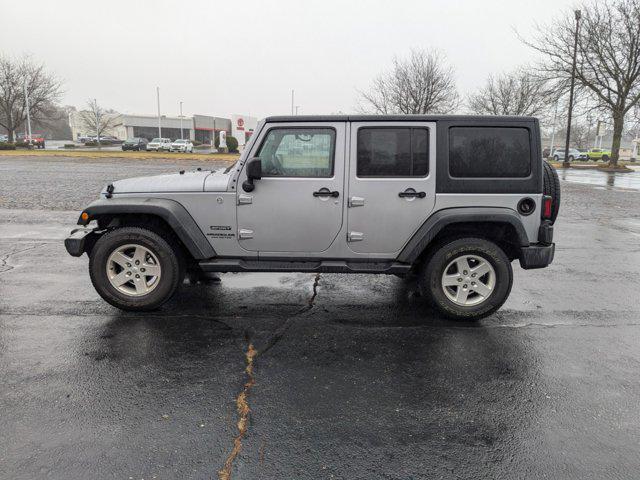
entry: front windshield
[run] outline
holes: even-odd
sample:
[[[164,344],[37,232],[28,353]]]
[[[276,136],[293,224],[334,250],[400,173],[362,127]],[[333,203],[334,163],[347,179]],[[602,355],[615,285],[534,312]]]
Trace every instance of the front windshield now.
[[[186,143],[186,140],[178,139],[173,143],[181,144],[179,143]]]
[[[160,143],[162,140],[159,138],[155,138],[151,141],[155,143]]]

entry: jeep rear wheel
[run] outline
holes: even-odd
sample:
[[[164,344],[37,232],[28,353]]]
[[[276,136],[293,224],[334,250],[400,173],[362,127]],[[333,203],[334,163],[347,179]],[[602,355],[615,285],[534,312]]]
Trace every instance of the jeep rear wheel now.
[[[470,320],[482,318],[495,312],[507,299],[512,287],[513,275],[511,265],[505,253],[495,243],[479,238],[461,238],[442,244],[430,257],[419,276],[419,284],[422,294],[429,297],[437,310],[447,317],[458,320]]]
[[[115,307],[130,311],[146,311],[155,309],[171,298],[184,278],[184,261],[179,250],[153,231],[137,227],[126,227],[109,231],[98,239],[91,252],[89,266],[92,283],[102,298]]]

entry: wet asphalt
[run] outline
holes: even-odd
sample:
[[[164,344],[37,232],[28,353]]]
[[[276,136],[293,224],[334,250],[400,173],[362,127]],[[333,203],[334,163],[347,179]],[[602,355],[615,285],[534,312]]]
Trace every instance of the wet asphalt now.
[[[202,162],[0,157],[0,479],[129,479],[218,478],[235,445],[240,447],[228,471],[233,479],[350,479],[513,478],[634,479],[640,470],[640,279],[640,190],[624,179],[622,187],[584,179],[579,172],[568,172],[562,181],[563,201],[555,232],[556,260],[547,270],[522,271],[516,264],[513,294],[500,312],[478,323],[451,322],[438,317],[416,293],[413,284],[390,276],[314,274],[226,274],[220,285],[185,285],[175,299],[154,314],[125,314],[104,303],[90,286],[86,258],[68,257],[61,242],[82,208],[109,180],[208,165]],[[238,437],[237,397],[246,392],[248,429]],[[258,350],[249,375],[245,372],[250,348]]]

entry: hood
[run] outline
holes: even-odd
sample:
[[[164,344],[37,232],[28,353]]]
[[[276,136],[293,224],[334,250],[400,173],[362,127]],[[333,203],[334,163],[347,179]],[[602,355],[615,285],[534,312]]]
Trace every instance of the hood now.
[[[208,171],[184,171],[180,173],[141,177],[119,180],[112,183],[113,187],[113,194],[138,193],[192,192],[215,191],[226,191],[229,175],[225,174],[221,170],[216,172]],[[106,194],[106,188],[101,192]],[[212,177],[212,181],[207,180]],[[207,187],[205,190],[205,182]]]

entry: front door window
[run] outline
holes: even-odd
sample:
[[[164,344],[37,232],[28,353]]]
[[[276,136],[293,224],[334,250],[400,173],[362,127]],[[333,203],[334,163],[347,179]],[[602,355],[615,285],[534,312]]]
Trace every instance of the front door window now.
[[[274,128],[269,131],[258,155],[261,159],[263,177],[306,177],[327,178],[333,176],[333,160],[335,148],[335,129],[283,128]]]

